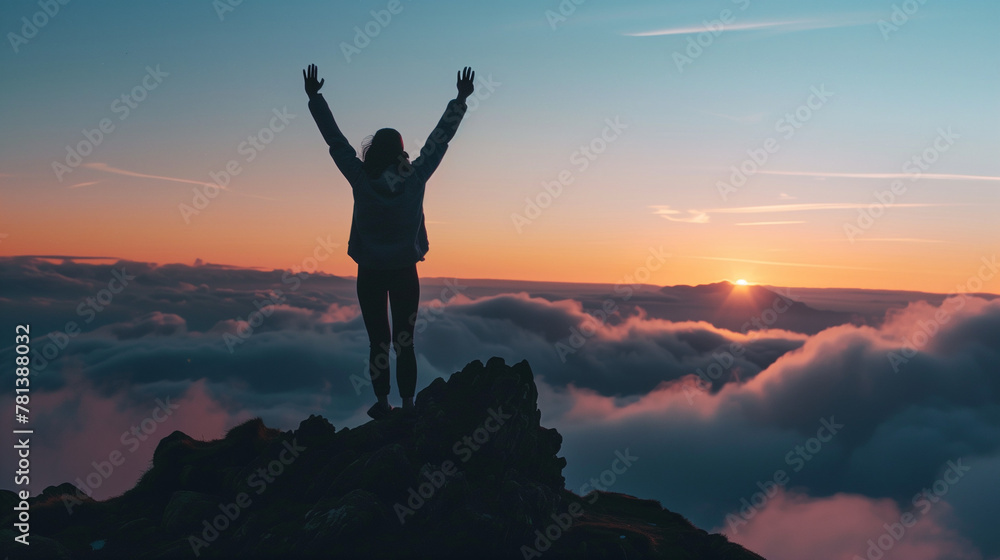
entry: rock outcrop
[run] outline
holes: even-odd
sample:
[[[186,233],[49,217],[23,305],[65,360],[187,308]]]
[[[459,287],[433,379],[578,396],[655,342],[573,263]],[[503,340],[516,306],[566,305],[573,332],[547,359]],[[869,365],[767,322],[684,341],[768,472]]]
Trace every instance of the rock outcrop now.
[[[644,558],[761,560],[759,556],[716,534],[707,533],[656,502],[614,493],[598,492],[581,497],[566,490],[562,470],[567,460],[557,456],[563,439],[557,430],[540,427],[536,385],[527,361],[509,367],[498,357],[484,365],[476,360],[446,380],[438,378],[417,395],[415,415],[394,411],[389,417],[354,428],[337,430],[321,416],[309,416],[295,431],[281,432],[255,419],[233,428],[220,441],[197,441],[178,430],[159,441],[151,466],[132,490],[106,501],[92,501],[69,483],[49,488],[31,500],[31,547],[12,544],[12,516],[8,513],[2,526],[4,553],[14,558],[317,558]],[[14,505],[12,492],[3,492],[0,501]]]

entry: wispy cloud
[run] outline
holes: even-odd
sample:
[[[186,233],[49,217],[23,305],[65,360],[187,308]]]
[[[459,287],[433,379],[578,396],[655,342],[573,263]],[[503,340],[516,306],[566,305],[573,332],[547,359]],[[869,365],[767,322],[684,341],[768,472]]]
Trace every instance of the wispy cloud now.
[[[211,185],[226,190],[231,190],[226,187],[212,183],[171,177],[147,174],[135,172],[114,167],[104,163],[87,163],[83,165],[85,167],[99,171],[127,176],[160,180],[189,184],[204,186]]]
[[[823,178],[891,179],[912,179],[918,175],[910,173],[858,173],[824,172],[759,170],[759,174],[790,176],[797,176]],[[994,176],[955,174],[922,173],[918,176],[922,179],[933,179],[979,181],[1000,181],[1000,177]]]
[[[875,242],[889,242],[912,243],[943,243],[945,242],[942,240],[912,238],[859,238],[854,241]]]
[[[677,222],[696,223],[708,223],[709,217],[706,213],[695,210],[688,210],[684,212],[676,210],[664,205],[665,206],[651,206],[654,210],[654,214],[659,215],[668,220]]]
[[[741,226],[756,226],[779,225],[783,225],[800,224],[807,223],[804,221],[769,221],[765,222],[754,222],[738,223],[734,225]]]
[[[687,258],[692,258],[706,260],[712,260],[730,262],[738,262],[754,264],[793,267],[819,268],[830,269],[858,270],[869,271],[883,271],[886,269],[880,269],[834,265],[828,265],[805,263],[799,263],[770,261],[747,259],[718,257],[696,256],[690,256]]]
[[[99,183],[99,181],[92,181],[88,182],[83,182],[72,185],[71,185],[67,188],[79,188],[89,186],[91,186]]]
[[[867,16],[861,17],[816,19],[802,19],[747,22],[724,24],[722,30],[727,31],[774,30],[787,32],[846,27],[873,23],[876,19]],[[681,35],[701,33],[710,30],[703,24],[678,26],[640,32],[624,33],[625,36],[642,37]]]
[[[703,224],[709,223],[711,214],[757,214],[816,211],[865,209],[869,207],[871,203],[800,203],[798,204],[789,204],[737,207],[718,208],[702,210],[692,209],[683,211],[672,208],[668,205],[658,205],[650,206],[655,213],[671,221]],[[911,208],[957,206],[964,206],[968,204],[956,203],[900,203],[886,205],[887,208]],[[757,222],[761,224],[788,223],[790,222]]]
[[[215,183],[164,176],[140,173],[114,167],[104,163],[87,163],[83,166],[98,171],[133,177],[167,181],[172,182],[218,188],[244,196],[266,200],[275,200],[272,198],[239,192]],[[77,186],[86,186],[84,185],[74,185]]]
[[[721,208],[705,210],[704,213],[733,214],[745,214],[814,211],[863,209],[868,208],[872,203],[800,203],[798,204],[790,204]],[[886,205],[887,207],[902,208],[935,207],[957,205],[952,203],[902,203]]]

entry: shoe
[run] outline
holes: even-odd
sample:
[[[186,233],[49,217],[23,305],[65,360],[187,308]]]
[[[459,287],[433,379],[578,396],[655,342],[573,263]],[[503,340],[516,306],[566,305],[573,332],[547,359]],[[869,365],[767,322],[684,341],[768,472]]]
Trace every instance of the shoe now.
[[[377,420],[382,418],[386,416],[390,413],[392,409],[391,405],[390,405],[377,402],[368,409],[367,414],[370,418]]]

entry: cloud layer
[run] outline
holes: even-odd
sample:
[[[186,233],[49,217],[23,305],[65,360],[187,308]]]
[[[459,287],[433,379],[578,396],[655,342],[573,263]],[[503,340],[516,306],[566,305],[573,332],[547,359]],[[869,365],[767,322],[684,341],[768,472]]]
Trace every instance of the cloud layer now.
[[[846,558],[861,555],[906,513],[917,519],[885,553],[885,558],[1000,558],[1000,541],[992,534],[999,496],[993,483],[1000,472],[1000,302],[959,295],[936,304],[917,302],[893,311],[877,324],[841,324],[813,334],[778,329],[738,332],[703,321],[673,321],[650,313],[681,292],[637,292],[627,305],[612,292],[566,288],[491,289],[432,280],[425,283],[416,341],[420,387],[477,359],[498,355],[513,363],[527,358],[536,374],[544,423],[563,433],[568,487],[584,491],[594,481],[613,490],[656,499],[703,527],[722,531],[772,560],[809,557]],[[31,323],[37,368],[32,380],[33,417],[40,453],[52,458],[32,473],[34,487],[87,478],[117,449],[127,460],[93,492],[103,498],[129,488],[145,467],[157,440],[178,428],[195,437],[220,437],[225,429],[253,415],[286,430],[313,412],[326,415],[337,427],[362,423],[371,395],[366,380],[367,337],[356,304],[353,279],[210,266],[156,265],[145,263],[85,264],[18,258],[0,260],[3,316]],[[627,450],[639,459],[626,473],[613,475],[615,451]],[[602,299],[616,301],[615,309],[599,314]],[[14,356],[10,346],[0,349],[0,360]],[[161,412],[168,400],[173,414]]]

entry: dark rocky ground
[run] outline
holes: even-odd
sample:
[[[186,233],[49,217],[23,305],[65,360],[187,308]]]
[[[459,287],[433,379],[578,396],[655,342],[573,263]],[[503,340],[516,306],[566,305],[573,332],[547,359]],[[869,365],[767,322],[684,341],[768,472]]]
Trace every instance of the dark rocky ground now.
[[[534,377],[526,361],[510,367],[497,357],[485,364],[475,360],[445,382],[440,377],[417,395],[415,416],[395,411],[387,418],[338,431],[324,418],[310,415],[295,431],[280,432],[255,419],[231,429],[222,440],[197,441],[177,430],[159,442],[151,467],[131,490],[107,501],[95,502],[67,482],[31,499],[31,547],[13,544],[13,492],[1,492],[3,555],[15,558],[307,558],[578,558],[762,559],[720,535],[707,533],[654,501],[603,491],[580,497],[565,489],[563,458],[557,456],[563,437],[554,429],[541,428]]]

